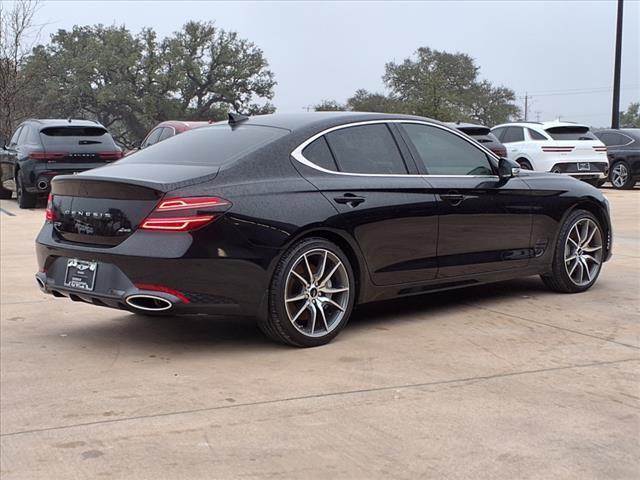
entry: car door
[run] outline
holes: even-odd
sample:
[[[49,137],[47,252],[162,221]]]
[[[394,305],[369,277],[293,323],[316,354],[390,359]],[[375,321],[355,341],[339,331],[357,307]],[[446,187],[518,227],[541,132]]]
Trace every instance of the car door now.
[[[521,153],[524,153],[525,145],[526,147],[523,127],[515,126],[511,126],[506,128],[505,132],[503,133],[501,141],[507,149],[507,157],[513,160],[517,160]]]
[[[372,282],[377,285],[403,284],[434,279],[437,272],[436,248],[437,238],[436,196],[428,191],[406,147],[395,131],[396,127],[383,121],[374,121],[337,127],[314,136],[293,152],[297,167],[305,178],[318,188],[333,205],[338,215],[326,222],[332,227],[349,232],[356,241],[365,259]]]
[[[438,260],[438,278],[478,275],[496,271],[521,268],[527,266],[533,253],[531,237],[533,207],[527,184],[517,177],[501,180],[496,174],[496,168],[486,151],[463,136],[440,126],[421,123],[402,123],[401,128],[406,141],[424,173],[430,190],[438,199],[439,226],[437,254]]]
[[[0,156],[0,169],[2,186],[7,189],[11,190],[15,190],[14,175],[15,166],[17,159],[17,152],[19,140],[23,131],[27,126],[21,125],[16,130],[9,142],[3,149]]]

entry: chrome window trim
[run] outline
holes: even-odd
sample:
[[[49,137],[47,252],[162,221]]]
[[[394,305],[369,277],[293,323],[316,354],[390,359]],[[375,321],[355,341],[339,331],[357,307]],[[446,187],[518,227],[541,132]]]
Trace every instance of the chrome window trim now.
[[[440,124],[417,120],[407,119],[388,119],[386,120],[375,120],[354,122],[331,127],[313,135],[302,143],[291,152],[291,156],[297,161],[302,164],[319,171],[330,174],[348,176],[379,177],[403,178],[407,177],[411,178],[420,177],[476,178],[499,178],[499,175],[479,175],[413,174],[380,174],[360,173],[340,172],[328,170],[317,165],[305,158],[302,152],[307,146],[320,137],[330,132],[345,128],[364,125],[376,124],[405,123],[420,124],[441,129],[458,136],[469,144],[487,154],[489,158],[497,161],[498,157],[490,150],[472,139],[463,133]]]
[[[629,140],[627,143],[623,144],[619,144],[607,146],[608,147],[622,147],[627,146],[633,143],[635,140],[631,137],[621,132],[604,132],[607,133],[615,133],[622,136],[623,137],[627,138]]]

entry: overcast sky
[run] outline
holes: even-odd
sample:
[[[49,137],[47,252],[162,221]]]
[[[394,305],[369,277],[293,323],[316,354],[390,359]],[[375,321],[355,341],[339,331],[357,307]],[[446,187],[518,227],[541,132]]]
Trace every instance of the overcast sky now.
[[[531,95],[529,120],[550,120],[558,117],[604,127],[610,122],[616,13],[616,1],[476,1],[438,2],[282,2],[92,1],[76,2],[48,1],[40,8],[38,22],[47,23],[42,40],[58,29],[69,29],[75,24],[123,24],[135,33],[143,27],[153,27],[161,37],[176,31],[188,20],[211,20],[224,29],[234,30],[263,49],[278,82],[274,103],[279,111],[297,111],[326,99],[346,100],[358,87],[380,92],[385,88],[381,79],[385,63],[392,60],[401,61],[422,46],[450,52],[464,52],[476,59],[482,78],[512,88],[518,96]],[[625,0],[621,108],[640,99],[640,2]]]

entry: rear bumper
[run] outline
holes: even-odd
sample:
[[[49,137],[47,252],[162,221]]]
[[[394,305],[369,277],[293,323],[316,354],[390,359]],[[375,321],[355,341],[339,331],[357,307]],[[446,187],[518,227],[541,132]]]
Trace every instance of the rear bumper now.
[[[578,162],[572,161],[574,162],[557,162],[551,167],[550,171],[554,173],[559,173],[582,179],[606,179],[609,172],[609,163],[600,161],[596,162],[592,161]],[[589,168],[587,171],[580,168],[580,164],[588,164]]]
[[[36,279],[43,293],[102,306],[140,312],[130,301],[132,295],[145,295],[159,297],[171,303],[171,307],[161,312],[168,314],[199,314],[257,316],[263,307],[264,294],[268,286],[268,275],[263,265],[270,263],[268,258],[257,258],[248,251],[246,256],[234,255],[234,248],[196,249],[189,234],[137,232],[119,245],[111,248],[72,244],[57,239],[52,226],[46,223],[35,242],[39,268]],[[67,260],[73,258],[98,263],[93,290],[89,291],[71,287],[65,284]]]
[[[85,171],[104,166],[107,162],[91,163],[77,163],[55,162],[43,162],[30,160],[21,164],[21,171],[23,172],[24,186],[25,190],[31,193],[49,193],[51,180],[56,176],[61,175],[68,175]]]

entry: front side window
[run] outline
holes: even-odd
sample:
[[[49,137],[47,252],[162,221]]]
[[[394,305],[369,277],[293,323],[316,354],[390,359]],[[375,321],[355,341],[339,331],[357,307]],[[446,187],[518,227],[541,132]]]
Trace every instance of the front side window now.
[[[440,128],[419,124],[403,124],[404,129],[415,148],[428,174],[439,175],[494,175],[487,155],[481,150],[462,138],[454,134]]]
[[[502,143],[508,143],[519,142],[524,141],[524,132],[522,127],[508,127],[502,138]]]
[[[329,170],[335,171],[337,168],[332,154],[328,146],[326,139],[322,136],[315,140],[304,149],[302,153],[305,158],[319,167]]]
[[[329,146],[334,155],[337,165],[342,172],[376,174],[406,174],[407,170],[398,147],[387,125],[383,124],[373,124],[343,128],[327,133],[325,136]]]
[[[163,129],[162,126],[161,128],[157,128],[152,131],[147,137],[144,141],[141,146],[141,148],[144,148],[152,145],[156,143],[157,143],[158,139],[162,133]]]
[[[164,140],[173,136],[174,136],[174,129],[170,127],[165,127],[159,137],[157,141],[160,142]]]

